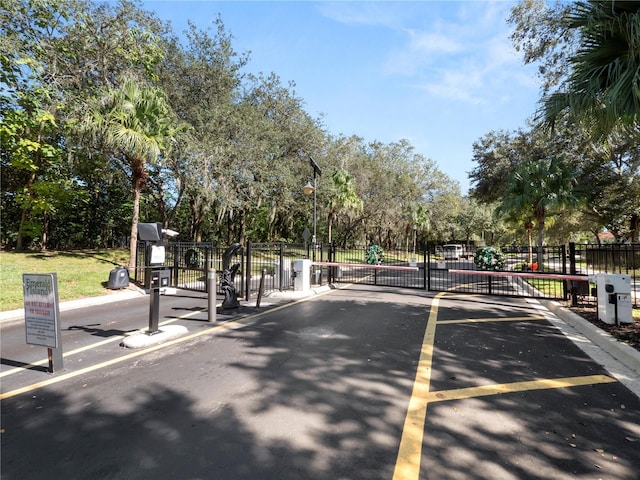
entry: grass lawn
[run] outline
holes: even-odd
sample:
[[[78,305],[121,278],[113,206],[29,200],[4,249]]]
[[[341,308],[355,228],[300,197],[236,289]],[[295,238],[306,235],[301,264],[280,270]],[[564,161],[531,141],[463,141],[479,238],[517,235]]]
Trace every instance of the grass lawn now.
[[[117,265],[127,265],[129,256],[128,249],[106,249],[104,250],[88,250],[65,252],[34,252],[26,253],[0,252],[0,311],[12,310],[23,307],[23,296],[22,273],[57,273],[59,300],[62,301],[107,294],[112,291],[106,288],[110,271]]]

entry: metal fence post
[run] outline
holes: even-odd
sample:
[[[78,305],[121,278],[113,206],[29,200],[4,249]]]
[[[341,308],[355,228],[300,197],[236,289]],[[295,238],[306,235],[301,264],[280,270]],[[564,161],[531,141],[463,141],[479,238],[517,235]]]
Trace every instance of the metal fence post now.
[[[428,270],[427,255],[428,255],[426,250],[423,250],[423,288],[428,291]]]
[[[576,246],[574,242],[569,242],[569,271],[571,275],[575,275],[577,273],[576,264]],[[572,306],[578,306],[577,292],[577,288],[576,284],[572,281],[572,287],[571,291],[572,299]]]
[[[431,291],[431,284],[430,265],[431,261],[430,259],[431,255],[431,251],[428,243],[427,247],[426,258],[425,269],[427,291]]]
[[[173,246],[173,278],[174,276],[173,286],[177,286],[180,284],[179,279],[179,245],[176,241]]]
[[[252,251],[251,242],[247,240],[246,247],[246,268],[243,273],[244,277],[245,291],[246,289],[245,296],[246,301],[249,301],[250,296],[251,284],[251,277],[252,261],[251,263]]]
[[[279,275],[278,273],[279,279],[279,283],[278,287],[280,291],[284,290],[284,284],[283,286],[284,278],[284,250],[283,241],[279,242]]]

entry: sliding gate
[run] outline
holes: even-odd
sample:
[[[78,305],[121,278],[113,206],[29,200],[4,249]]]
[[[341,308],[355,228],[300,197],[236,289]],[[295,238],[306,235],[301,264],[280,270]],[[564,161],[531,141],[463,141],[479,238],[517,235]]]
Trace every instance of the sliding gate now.
[[[403,250],[385,251],[379,256],[371,255],[370,247],[357,247],[350,249],[340,249],[333,247],[329,249],[329,261],[320,264],[323,271],[331,283],[355,283],[403,288],[426,289],[427,277],[425,268],[426,260],[426,253],[411,254]]]
[[[468,294],[537,298],[560,300],[567,300],[570,293],[579,293],[588,294],[588,275],[567,274],[567,258],[564,246],[547,246],[541,254],[543,268],[538,268],[537,262],[530,261],[528,249],[521,247],[505,248],[505,265],[498,271],[479,270],[476,266],[471,255],[451,260],[445,260],[436,249],[429,253],[427,260],[429,267],[428,283],[427,288],[431,291],[443,291]]]
[[[588,295],[588,276],[576,274],[569,275],[566,268],[567,260],[563,247],[546,247],[543,255],[545,271],[541,272],[527,262],[528,254],[523,248],[507,254],[507,263],[502,271],[479,270],[474,263],[472,255],[445,260],[441,251],[432,246],[430,250],[417,254],[412,254],[405,251],[385,251],[383,260],[376,264],[368,264],[367,259],[367,248],[347,249],[330,249],[330,261],[322,264],[323,271],[327,270],[329,282],[358,283],[372,285],[453,292],[465,294],[476,294],[566,300],[571,292]]]

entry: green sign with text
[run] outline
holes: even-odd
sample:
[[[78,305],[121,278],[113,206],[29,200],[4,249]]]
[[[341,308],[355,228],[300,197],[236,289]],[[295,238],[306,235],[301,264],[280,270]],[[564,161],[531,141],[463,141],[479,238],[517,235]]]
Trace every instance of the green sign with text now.
[[[23,274],[23,283],[26,337],[27,344],[38,345],[53,348],[58,348],[58,340],[60,336],[59,316],[57,282],[57,276],[54,272],[50,274]]]

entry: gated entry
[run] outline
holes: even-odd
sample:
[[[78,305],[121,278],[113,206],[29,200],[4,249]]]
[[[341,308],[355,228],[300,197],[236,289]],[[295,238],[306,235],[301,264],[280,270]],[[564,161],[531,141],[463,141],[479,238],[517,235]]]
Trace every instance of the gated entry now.
[[[566,300],[573,286],[571,282],[584,277],[567,275],[566,262],[567,258],[564,246],[558,247],[547,247],[538,255],[532,255],[527,248],[515,247],[506,250],[506,263],[500,271],[479,270],[476,266],[472,257],[453,260],[446,260],[434,250],[428,254],[429,271],[427,288],[431,291],[451,291],[461,293]]]
[[[544,272],[535,272],[527,266],[527,252],[522,249],[511,253],[507,265],[508,271],[494,272],[481,271],[475,266],[472,255],[445,259],[443,252],[435,247],[418,255],[413,255],[404,251],[386,251],[383,265],[367,265],[364,253],[367,249],[363,248],[345,250],[335,249],[331,250],[332,263],[324,265],[329,269],[329,281],[334,282],[353,282],[383,286],[424,289],[431,291],[454,291],[460,293],[555,299],[567,299],[573,285],[566,279],[588,278],[575,276],[563,278],[566,273],[564,247],[549,248],[544,251],[544,264],[548,269]]]
[[[555,299],[580,298],[582,302],[595,303],[587,277],[596,273],[623,273],[631,276],[632,302],[636,307],[640,301],[640,280],[637,275],[640,258],[640,244],[599,246],[569,244],[568,254],[564,246],[545,246],[539,255],[534,251],[532,255],[528,247],[508,247],[502,249],[508,260],[501,272],[481,272],[475,266],[472,255],[456,259],[446,259],[441,248],[431,245],[426,251],[415,254],[404,250],[387,250],[374,266],[368,263],[367,252],[369,247],[337,248],[333,245],[318,244],[316,254],[321,272],[318,284],[348,282],[356,282],[374,285],[476,294],[498,295]],[[262,280],[266,291],[293,289],[293,260],[311,257],[310,245],[279,242],[258,244],[250,242],[238,252],[240,267],[235,282],[239,296],[247,299],[256,293]],[[220,274],[222,267],[222,256],[226,247],[219,247],[211,243],[174,242],[167,245],[165,265],[172,267],[172,286],[206,292],[207,271],[210,265]],[[141,241],[139,249],[134,281],[145,285],[145,247]]]
[[[367,253],[372,251],[371,246],[363,246],[350,249],[341,249],[333,247],[329,249],[329,262],[323,264],[323,270],[330,282],[362,283],[364,284],[405,288],[426,289],[427,282],[425,266],[426,262],[426,253],[415,254],[397,250],[391,250],[385,251],[381,258],[377,258],[371,263],[371,256]]]

